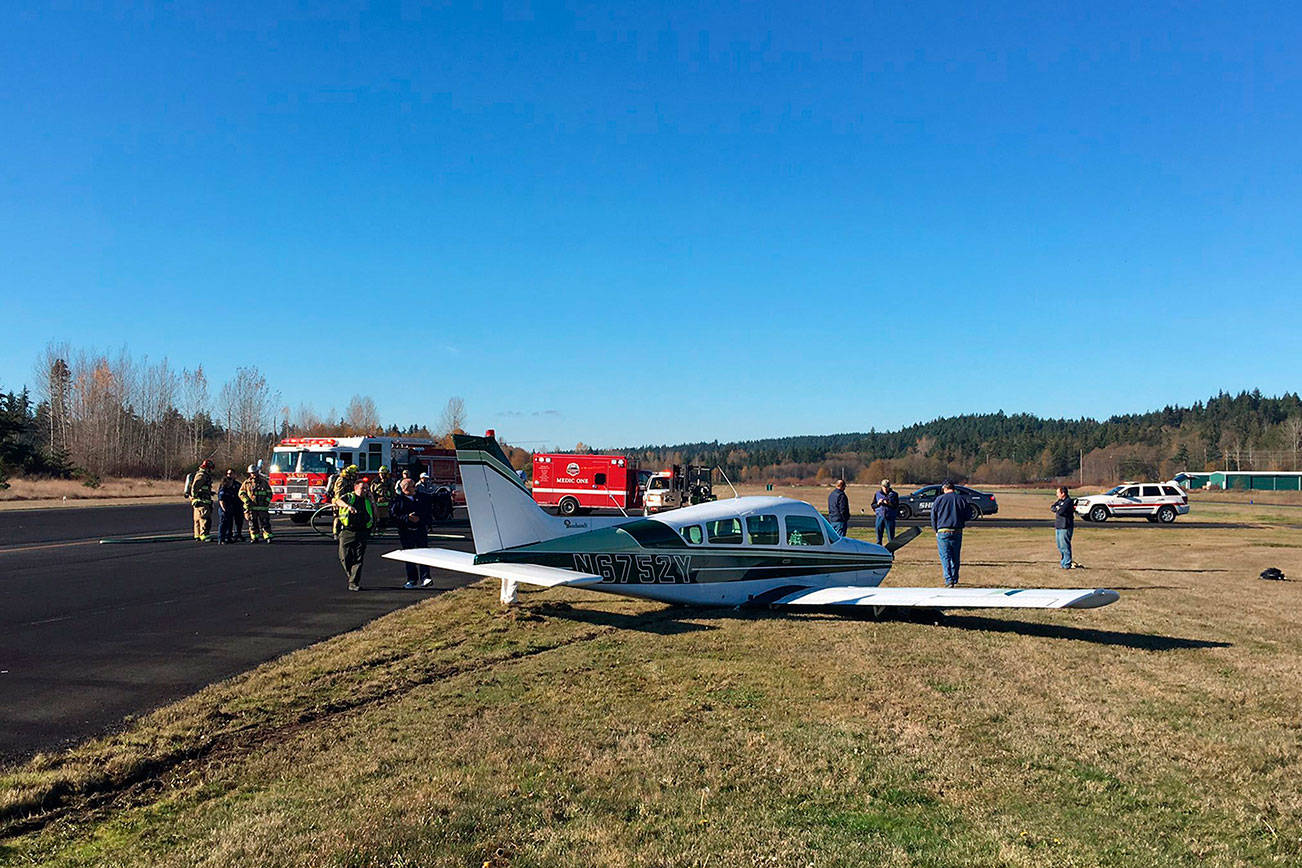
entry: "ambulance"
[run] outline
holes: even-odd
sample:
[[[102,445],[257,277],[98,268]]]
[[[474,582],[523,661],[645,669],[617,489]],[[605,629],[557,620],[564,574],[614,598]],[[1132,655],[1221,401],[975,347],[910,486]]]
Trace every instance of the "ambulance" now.
[[[567,454],[538,454],[533,455],[533,498],[539,505],[555,507],[562,516],[570,516],[585,513],[595,509],[616,509],[623,511],[642,508],[642,495],[651,472],[639,470],[637,459],[622,455]]]

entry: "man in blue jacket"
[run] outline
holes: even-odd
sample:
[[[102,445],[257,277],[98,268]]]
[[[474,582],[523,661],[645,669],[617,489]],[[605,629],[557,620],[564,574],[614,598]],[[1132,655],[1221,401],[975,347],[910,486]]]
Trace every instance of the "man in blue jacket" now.
[[[942,485],[942,493],[933,503],[931,515],[931,526],[936,533],[939,555],[945,587],[956,587],[959,583],[960,560],[962,533],[968,512],[968,505],[964,497],[955,491],[955,485],[947,479]]]
[[[828,519],[834,529],[840,537],[844,538],[847,533],[850,514],[849,509],[848,498],[844,491],[846,483],[841,479],[837,479],[829,496],[828,505]]]
[[[417,489],[415,480],[408,477],[402,480],[398,492],[391,501],[391,516],[398,531],[401,549],[428,548],[428,530],[432,522],[432,504],[429,495]],[[432,582],[429,566],[424,564],[418,566],[408,561],[405,565],[407,578],[404,588],[409,589],[429,586]]]

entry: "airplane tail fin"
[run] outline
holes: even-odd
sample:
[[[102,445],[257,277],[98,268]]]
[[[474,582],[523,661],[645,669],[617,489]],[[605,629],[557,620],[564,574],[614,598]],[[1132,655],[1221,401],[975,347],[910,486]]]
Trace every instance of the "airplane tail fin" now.
[[[493,437],[456,434],[453,439],[473,535],[476,553],[484,553],[545,540],[560,535],[551,527],[555,519],[540,508]]]

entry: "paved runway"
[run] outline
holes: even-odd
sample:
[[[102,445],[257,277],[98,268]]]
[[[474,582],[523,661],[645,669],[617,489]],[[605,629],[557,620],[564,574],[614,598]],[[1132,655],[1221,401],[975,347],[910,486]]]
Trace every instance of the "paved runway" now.
[[[403,566],[379,557],[398,546],[392,537],[377,541],[368,552],[363,593],[348,593],[333,541],[282,520],[275,521],[276,543],[229,545],[165,542],[99,546],[99,537],[190,533],[190,509],[182,504],[0,512],[0,762],[18,761],[36,752],[57,749],[119,727],[127,715],[137,715],[285,653],[357,627],[381,615],[426,598],[430,592],[403,591]],[[449,589],[474,580],[470,576],[435,571],[435,589]],[[437,531],[470,535],[463,518]],[[470,549],[469,544],[440,538],[437,544]]]

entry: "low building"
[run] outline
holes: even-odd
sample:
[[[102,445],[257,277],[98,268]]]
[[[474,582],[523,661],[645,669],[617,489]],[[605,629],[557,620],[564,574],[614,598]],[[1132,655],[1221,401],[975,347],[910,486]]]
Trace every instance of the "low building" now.
[[[1174,477],[1175,481],[1188,490],[1212,489],[1235,490],[1302,491],[1302,472],[1268,471],[1237,471],[1221,470],[1209,472],[1182,472]]]

